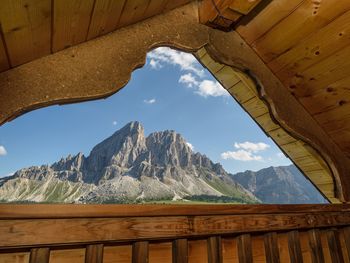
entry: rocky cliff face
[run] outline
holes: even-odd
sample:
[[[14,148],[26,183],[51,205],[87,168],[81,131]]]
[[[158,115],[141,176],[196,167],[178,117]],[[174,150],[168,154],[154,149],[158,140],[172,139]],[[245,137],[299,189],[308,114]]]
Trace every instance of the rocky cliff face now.
[[[84,203],[97,202],[125,202],[139,200],[173,200],[180,199],[190,196],[226,196],[237,202],[250,203],[259,201],[252,193],[244,188],[238,183],[224,170],[220,164],[216,164],[204,155],[192,151],[182,136],[174,131],[155,132],[145,137],[143,128],[139,122],[131,122],[108,138],[94,147],[89,156],[85,157],[82,153],[64,158],[50,166],[30,167],[19,170],[12,176],[0,179],[0,200],[7,201],[63,202],[80,202]]]
[[[251,192],[264,203],[273,203],[277,204],[290,203],[325,203],[326,201],[310,182],[306,179],[294,165],[289,166],[273,167],[266,168],[255,172],[251,171],[247,171],[233,175],[231,177]]]

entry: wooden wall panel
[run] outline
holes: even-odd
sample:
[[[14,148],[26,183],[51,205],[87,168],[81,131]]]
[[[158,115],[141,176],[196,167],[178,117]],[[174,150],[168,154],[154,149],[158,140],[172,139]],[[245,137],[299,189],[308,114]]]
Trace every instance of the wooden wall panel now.
[[[207,244],[207,240],[193,240],[188,242],[189,246],[189,256],[188,261],[189,263],[208,262]]]
[[[84,263],[85,257],[85,250],[84,248],[81,248],[77,249],[69,249],[55,250],[51,250],[50,253],[50,258],[49,262],[52,263]]]
[[[288,233],[279,233],[277,237],[278,241],[278,245],[280,258],[281,262],[286,263],[291,263],[290,255],[289,250],[289,246]],[[302,262],[301,260],[300,262]]]
[[[238,259],[237,242],[236,238],[232,237],[228,237],[230,238],[222,238],[222,247],[223,263],[239,263]]]
[[[161,263],[159,262],[166,263],[172,263],[172,243],[170,242],[166,242],[162,243],[150,243],[149,246],[149,263]],[[177,261],[179,262],[178,263],[182,263],[181,261]],[[177,263],[178,262],[174,262],[175,263]]]
[[[29,252],[23,252],[19,253],[14,253],[0,254],[0,262],[3,263],[28,263],[29,261]]]
[[[119,245],[115,246],[105,246],[104,249],[103,263],[130,263],[132,259],[132,246],[130,245]]]
[[[30,1],[22,0],[1,0],[0,17],[0,23],[2,28],[3,36],[5,40],[8,52],[10,58],[11,66],[16,66],[46,55],[50,54],[51,22],[51,1],[45,0],[34,0]],[[6,68],[7,61],[4,58],[4,51],[2,46],[0,46],[0,70]]]
[[[94,5],[94,0],[55,0],[54,3],[53,39],[52,42],[52,51],[55,52],[80,43],[85,41],[87,39],[88,31],[90,20]]]
[[[253,262],[261,263],[265,263],[266,261],[266,255],[264,243],[264,236],[262,235],[252,235],[252,239],[251,237],[252,243],[252,250]]]
[[[126,0],[117,0],[119,1],[111,0],[96,0],[92,16],[87,39],[89,40],[101,35],[108,33],[116,29],[118,23]]]

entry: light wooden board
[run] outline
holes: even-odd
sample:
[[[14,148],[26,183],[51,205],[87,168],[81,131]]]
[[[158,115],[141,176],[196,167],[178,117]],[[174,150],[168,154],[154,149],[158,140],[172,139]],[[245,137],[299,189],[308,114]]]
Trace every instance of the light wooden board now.
[[[280,55],[293,47],[300,41],[314,32],[320,29],[350,9],[350,1],[346,0],[338,0],[336,6],[332,0],[327,0],[323,1],[305,1],[292,12],[267,32],[260,38],[254,42],[252,46],[256,49],[261,58],[266,62],[269,62]]]
[[[0,21],[4,37],[12,66],[16,66],[46,55],[50,54],[51,20],[51,2],[47,0],[35,0],[31,1],[19,0],[1,0],[0,17]],[[7,61],[3,57],[3,47],[0,46],[0,69],[6,68]]]
[[[285,17],[292,13],[297,6],[301,4],[305,0],[279,0],[277,1],[272,1],[258,14],[253,20],[246,24],[242,24],[237,28],[237,32],[243,37],[248,44],[250,44],[259,38]]]
[[[87,38],[88,30],[90,22],[90,18],[92,13],[94,4],[94,0],[55,0],[54,3],[53,34],[52,47],[52,51],[55,52],[80,43],[85,41]]]
[[[111,0],[96,0],[94,10],[92,16],[87,39],[91,39],[110,32],[116,28],[120,18],[126,0],[117,0],[119,1]]]

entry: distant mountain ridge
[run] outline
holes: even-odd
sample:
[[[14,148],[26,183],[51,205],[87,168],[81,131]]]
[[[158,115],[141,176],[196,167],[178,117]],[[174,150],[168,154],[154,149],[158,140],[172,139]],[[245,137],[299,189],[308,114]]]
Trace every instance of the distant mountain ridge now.
[[[0,178],[0,200],[8,202],[55,202],[78,203],[121,203],[187,199],[194,200],[224,200],[228,202],[251,203],[283,201],[279,194],[277,199],[270,198],[268,193],[263,194],[260,185],[260,171],[256,173],[248,171],[234,175],[227,173],[219,163],[213,163],[209,158],[202,154],[193,152],[183,137],[174,131],[153,132],[145,138],[143,126],[138,122],[130,122],[111,136],[95,146],[87,158],[81,152],[74,156],[70,155],[51,165],[35,166],[19,170],[11,176],[4,178]],[[273,174],[276,176],[285,177],[289,180],[294,179],[290,172],[285,175],[281,172]],[[288,201],[298,202],[304,198],[295,199],[289,198]],[[313,197],[306,200],[319,200]],[[290,184],[298,188],[299,184]],[[283,171],[289,171],[286,167]],[[301,192],[305,191],[304,187]]]

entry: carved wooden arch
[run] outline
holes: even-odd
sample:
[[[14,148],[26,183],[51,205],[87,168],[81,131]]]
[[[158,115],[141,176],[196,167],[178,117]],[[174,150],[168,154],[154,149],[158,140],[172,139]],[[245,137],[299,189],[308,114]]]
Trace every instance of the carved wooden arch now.
[[[195,52],[204,47],[210,56],[216,61],[234,68],[243,72],[248,72],[259,84],[262,89],[261,93],[272,109],[272,114],[282,127],[298,138],[310,144],[324,158],[331,169],[336,186],[336,197],[343,201],[349,201],[350,182],[346,175],[350,169],[350,161],[333,142],[293,96],[288,93],[281,83],[243,40],[234,32],[227,33],[215,30],[198,23],[198,3],[191,4],[126,28],[121,29],[113,33],[23,65],[0,74],[0,125],[30,110],[50,105],[83,101],[109,97],[127,84],[133,71],[145,64],[146,55],[149,50],[159,46],[169,46],[187,52]]]

